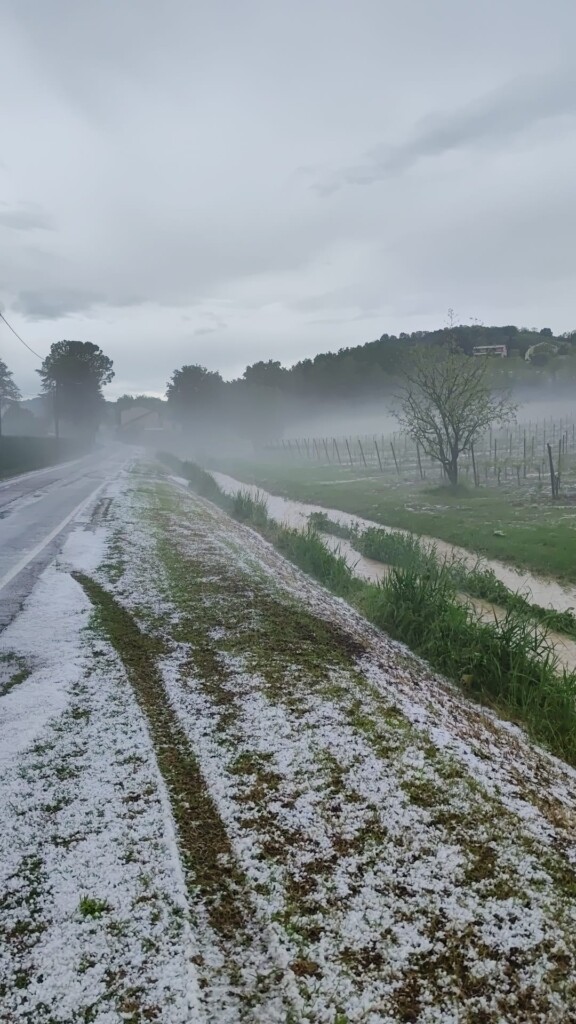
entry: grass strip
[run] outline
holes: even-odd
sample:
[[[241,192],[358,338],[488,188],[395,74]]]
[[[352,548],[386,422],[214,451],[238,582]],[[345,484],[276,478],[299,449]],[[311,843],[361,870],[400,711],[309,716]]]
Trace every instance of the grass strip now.
[[[200,890],[212,927],[226,939],[236,939],[245,932],[245,909],[242,905],[241,893],[245,886],[236,863],[224,825],[208,792],[197,762],[184,732],[168,701],[155,659],[162,653],[160,641],[141,631],[131,614],[118,603],[112,595],[93,579],[81,573],[73,573],[75,579],[81,584],[93,605],[100,625],[121,658],[149,727],[159,767],[168,789],[174,818],[178,832],[188,888],[195,897]]]
[[[313,526],[304,532],[279,525],[266,517],[265,502],[244,492],[241,499],[224,494],[209,474],[194,464],[178,462],[179,472],[189,480],[194,490],[198,482],[202,493],[210,490],[215,496],[212,500],[231,515],[240,507],[242,521],[254,527],[291,561],[360,611],[371,622],[408,646],[478,700],[525,726],[531,736],[569,763],[576,765],[576,673],[558,672],[557,658],[546,631],[512,608],[499,622],[485,623],[457,601],[458,587],[447,565],[428,560],[424,567],[415,554],[414,564],[393,567],[385,580],[376,585],[356,578],[344,558],[328,551]]]

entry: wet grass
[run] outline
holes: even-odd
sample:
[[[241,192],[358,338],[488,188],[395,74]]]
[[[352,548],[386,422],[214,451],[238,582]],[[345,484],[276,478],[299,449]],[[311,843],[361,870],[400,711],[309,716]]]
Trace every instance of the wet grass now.
[[[439,556],[435,548],[425,545],[415,536],[370,527],[362,531],[336,523],[324,513],[313,513],[309,518],[309,523],[319,531],[349,539],[359,553],[384,564],[406,569],[411,568],[423,573],[436,566],[442,566],[449,575],[458,591],[493,604],[569,636],[576,637],[576,617],[571,611],[557,611],[534,603],[520,593],[511,590],[499,580],[494,571],[479,560],[472,568],[461,558],[446,559]]]
[[[217,545],[210,551],[209,524],[203,523],[201,529],[191,520],[187,530],[188,552],[165,536],[161,544],[162,563],[168,571],[170,596],[185,615],[176,627],[178,641],[189,644],[204,689],[220,710],[242,703],[217,653],[225,651],[241,661],[241,670],[255,672],[269,697],[286,705],[295,715],[305,715],[308,698],[319,694],[333,700],[348,721],[363,732],[379,756],[390,762],[391,771],[400,767],[406,744],[418,742],[416,732],[396,709],[385,706],[380,694],[377,709],[357,692],[362,681],[353,666],[365,650],[352,637],[288,599],[280,601]],[[386,831],[375,808],[366,807],[362,798],[351,790],[347,771],[325,750],[318,750],[318,765],[323,768],[325,797],[333,828],[330,848],[310,853],[295,870],[292,860],[294,853],[309,847],[300,833],[287,827],[278,811],[287,799],[296,800],[299,793],[286,794],[283,776],[275,770],[273,754],[243,749],[222,770],[235,777],[239,824],[256,838],[263,858],[283,867],[286,904],[273,918],[294,941],[299,952],[289,965],[296,978],[312,979],[322,973],[315,949],[323,934],[323,917],[336,908],[320,894],[342,857],[360,857],[368,863],[387,842]],[[514,816],[498,815],[492,800],[474,790],[474,781],[458,766],[432,753],[423,776],[409,770],[402,788],[409,802],[428,811],[431,828],[444,830],[447,843],[458,843],[466,852],[463,886],[481,888],[493,880],[494,842],[503,843],[518,832]],[[369,977],[382,963],[381,937],[376,929],[374,949],[342,951],[343,969]],[[498,889],[487,893],[490,900],[523,900],[523,875],[502,865]],[[338,808],[342,800],[357,800],[366,820],[354,835],[339,834]],[[393,1002],[398,1019],[409,1020],[407,994],[403,988]],[[443,964],[446,969],[457,954],[457,938],[444,943]],[[210,635],[217,624],[227,627],[214,644]],[[408,900],[411,891],[399,884],[398,901]],[[419,986],[430,986],[430,975],[422,967]],[[234,743],[234,717],[226,725]],[[341,676],[331,674],[333,668],[346,670]],[[469,940],[481,947],[478,935]],[[520,967],[511,961],[512,975]]]
[[[168,702],[154,666],[168,649],[160,634],[165,627],[181,652],[188,646],[191,663],[183,669],[181,685],[205,692],[214,711],[212,728],[222,751],[222,769],[236,780],[237,824],[259,844],[263,857],[280,868],[287,901],[273,919],[296,944],[288,965],[308,998],[325,963],[313,946],[321,942],[327,919],[342,912],[342,895],[325,889],[341,857],[358,857],[369,871],[370,857],[382,859],[389,835],[375,808],[361,806],[366,825],[353,835],[338,828],[339,802],[362,803],[353,778],[336,758],[326,769],[326,814],[331,816],[330,846],[315,852],[294,872],[293,854],[309,841],[284,821],[280,809],[298,798],[298,785],[288,788],[275,758],[235,743],[241,733],[234,720],[246,694],[241,680],[247,669],[255,674],[251,684],[302,717],[302,729],[311,724],[305,719],[307,702],[330,697],[344,720],[359,728],[392,771],[407,769],[402,787],[408,801],[430,822],[432,844],[443,834],[463,848],[462,888],[476,890],[489,901],[501,901],[506,916],[508,899],[521,904],[525,872],[498,862],[492,843],[517,834],[499,804],[475,794],[474,783],[461,766],[427,756],[422,774],[401,755],[414,739],[412,729],[398,710],[367,699],[354,663],[365,651],[348,631],[314,615],[278,588],[269,573],[258,574],[258,555],[242,548],[248,532],[232,529],[217,512],[201,502],[186,502],[181,491],[160,486],[147,493],[141,509],[150,505],[149,523],[154,527],[160,558],[152,557],[136,577],[147,589],[134,615],[118,616],[113,605],[108,611],[117,620],[118,650],[141,678],[137,687],[147,686],[150,702]],[[485,980],[473,976],[474,959],[492,959],[495,950],[484,947],[479,927],[447,928],[442,913],[430,912],[425,925],[434,950],[420,957],[417,953],[399,979],[386,1009],[394,1019],[410,1021],[430,1007],[430,991],[437,993],[433,1005],[439,1013],[453,1014],[455,988],[471,1000],[482,997]],[[259,509],[259,531],[324,583],[327,572],[333,589],[359,608],[367,591],[341,561],[328,553],[315,532],[281,531]],[[364,949],[342,947],[342,969],[360,984],[378,975],[390,952],[391,935],[376,926]],[[523,977],[533,969],[532,951],[503,950],[501,958],[513,999],[523,1000]],[[400,920],[410,927],[411,888],[403,873],[390,885]],[[527,996],[523,1018],[543,1019],[551,1006],[547,993]],[[156,608],[163,593],[170,600],[167,615],[152,614],[153,630],[148,630],[147,607]],[[235,515],[253,528],[252,507],[244,497]],[[148,661],[139,662],[142,634],[151,632]],[[494,1021],[498,1015],[492,1012],[483,1017],[476,1007],[462,1020]],[[363,884],[362,868],[351,881],[350,900]],[[346,1022],[346,1006],[335,1006],[332,1021]],[[296,1024],[304,1015],[288,1012],[285,1019]],[[160,737],[166,747],[174,742],[167,729]],[[253,891],[269,895],[261,882],[252,885]],[[553,964],[561,968],[561,956],[552,951]],[[556,884],[556,868],[551,859],[550,874]],[[203,896],[202,888],[190,888],[193,896]],[[224,497],[221,502],[228,512],[233,508]]]
[[[380,475],[368,474],[338,466],[302,465],[258,462],[246,460],[219,460],[217,468],[247,483],[256,485],[275,494],[357,515],[387,526],[401,528],[420,535],[428,535],[465,548],[487,558],[494,558],[518,567],[565,582],[576,583],[576,504],[561,500],[554,502],[546,492],[497,488],[469,488],[462,486],[453,493],[449,488],[421,485],[392,484]]]
[[[458,684],[470,695],[527,728],[532,737],[572,764],[576,764],[576,673],[559,672],[553,646],[541,628],[510,611],[501,620],[487,623],[479,621],[470,610],[458,603],[456,587],[450,573],[441,565],[422,572],[414,568],[392,570],[381,585],[365,584],[357,604],[369,620],[401,641]]]
[[[10,652],[0,654],[0,696],[4,696],[27,679],[30,674],[30,669],[27,665],[25,659],[17,655]]]
[[[560,672],[552,645],[543,626],[536,626],[513,608],[498,622],[483,623],[457,600],[457,587],[448,565],[432,563],[426,553],[420,561],[418,542],[409,539],[406,549],[406,567],[393,568],[382,583],[375,585],[358,579],[342,557],[329,552],[314,528],[304,532],[280,526],[267,518],[264,524],[261,504],[245,493],[242,500],[243,521],[256,526],[251,517],[252,508],[258,521],[257,529],[289,559],[340,597],[351,603],[370,621],[404,643],[463,688],[471,696],[525,727],[533,738],[570,763],[576,765],[576,673]],[[219,490],[218,504],[227,511],[232,509],[231,499]],[[402,545],[397,536],[393,543],[398,551]]]

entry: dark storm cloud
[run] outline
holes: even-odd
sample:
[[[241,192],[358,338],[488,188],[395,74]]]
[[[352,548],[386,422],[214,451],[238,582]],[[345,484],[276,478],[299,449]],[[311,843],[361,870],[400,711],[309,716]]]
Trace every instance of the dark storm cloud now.
[[[103,302],[106,298],[102,294],[64,289],[51,288],[45,291],[24,290],[17,294],[12,307],[31,320],[53,320],[68,316],[73,313],[82,312],[88,312],[96,305]]]
[[[95,316],[97,307],[106,306],[109,300],[109,296],[103,293],[64,288],[53,287],[45,290],[25,290],[18,293],[13,302],[13,308],[30,320],[55,320],[72,316],[74,314],[81,313],[86,316]],[[139,298],[126,296],[117,298],[116,305],[119,309],[134,306],[140,306],[143,301]]]

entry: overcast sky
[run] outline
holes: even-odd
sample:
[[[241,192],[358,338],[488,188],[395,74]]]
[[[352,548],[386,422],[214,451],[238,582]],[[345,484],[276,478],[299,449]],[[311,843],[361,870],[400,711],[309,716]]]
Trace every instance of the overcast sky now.
[[[163,0],[0,0],[0,307],[22,336],[42,355],[60,338],[94,341],[113,359],[117,376],[107,396],[142,390],[161,394],[174,368],[197,361],[232,378],[258,358],[278,358],[284,363],[382,335],[443,325],[450,306],[461,320],[551,327],[558,332],[576,328],[576,65],[576,3],[572,0]],[[35,360],[0,323],[0,353],[27,395],[38,392]]]

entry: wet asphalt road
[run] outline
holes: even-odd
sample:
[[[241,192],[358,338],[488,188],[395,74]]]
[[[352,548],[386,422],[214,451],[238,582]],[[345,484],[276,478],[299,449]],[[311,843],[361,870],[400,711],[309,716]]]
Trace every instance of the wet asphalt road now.
[[[19,610],[38,576],[60,550],[76,518],[89,510],[97,503],[100,492],[108,481],[114,478],[129,460],[130,452],[123,445],[113,445],[105,449],[100,449],[78,460],[0,481],[0,629],[4,628]]]

